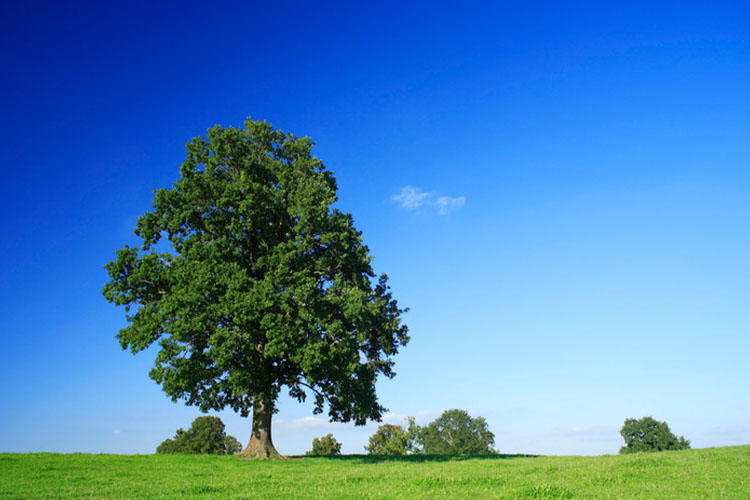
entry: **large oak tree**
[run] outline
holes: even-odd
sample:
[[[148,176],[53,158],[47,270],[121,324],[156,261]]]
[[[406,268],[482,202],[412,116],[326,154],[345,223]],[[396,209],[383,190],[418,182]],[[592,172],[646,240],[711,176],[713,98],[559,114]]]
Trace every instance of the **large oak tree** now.
[[[247,119],[244,129],[215,127],[186,145],[187,155],[174,186],[155,191],[153,210],[138,218],[136,232],[143,244],[118,249],[116,259],[105,266],[111,278],[102,291],[107,300],[126,307],[128,325],[117,334],[122,348],[137,353],[158,342],[159,350],[150,375],[175,402],[180,398],[204,411],[230,408],[244,416],[253,415],[251,437],[243,454],[247,457],[279,457],[271,438],[271,422],[278,396],[285,387],[300,402],[312,396],[316,415],[327,409],[330,420],[363,424],[369,419],[379,420],[385,410],[376,397],[375,386],[377,375],[394,376],[392,356],[409,340],[400,309],[390,293],[385,274],[376,279],[368,249],[353,224],[352,216],[332,207],[338,196],[335,179],[318,158],[311,155],[312,141],[273,129],[268,123]],[[169,246],[157,243],[168,239]]]

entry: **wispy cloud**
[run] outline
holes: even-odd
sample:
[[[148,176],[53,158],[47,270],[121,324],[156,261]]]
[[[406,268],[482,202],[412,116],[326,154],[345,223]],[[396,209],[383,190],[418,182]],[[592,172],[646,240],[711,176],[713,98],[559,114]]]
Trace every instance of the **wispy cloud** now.
[[[287,424],[287,428],[290,430],[306,430],[319,428],[327,426],[330,423],[325,419],[310,416],[297,419],[292,421]]]
[[[738,425],[726,425],[716,426],[705,432],[711,434],[750,434],[750,425]]]
[[[425,191],[420,188],[408,185],[401,188],[398,194],[391,196],[391,200],[396,203],[403,209],[410,211],[415,210],[423,206],[429,206],[436,210],[440,215],[445,215],[462,207],[466,201],[466,196],[453,197],[449,196],[438,196],[433,193]]]
[[[568,437],[583,441],[603,441],[607,442],[614,441],[619,441],[620,437],[619,432],[616,428],[605,426],[593,426],[589,427],[575,427],[561,432],[562,435]]]
[[[592,426],[590,427],[576,427],[572,428],[567,431],[568,434],[581,434],[600,435],[609,434],[613,432],[618,433],[617,429],[613,427],[601,426]]]
[[[407,186],[402,187],[399,193],[391,197],[391,200],[399,204],[403,208],[410,211],[418,208],[424,204],[426,200],[430,197],[430,193],[423,191],[420,189],[407,185]]]
[[[716,426],[700,432],[692,432],[689,436],[695,445],[700,445],[697,447],[710,446],[722,446],[744,444],[750,442],[750,426],[742,424],[731,424]]]
[[[289,420],[279,419],[274,422],[275,428],[280,431],[287,433],[324,432],[335,432],[349,426],[350,424],[338,422],[330,422],[327,418],[321,417],[308,416]]]
[[[352,430],[353,424],[351,423],[331,422],[327,419],[322,417],[308,416],[289,420],[279,419],[273,422],[277,431],[286,433],[329,432],[339,432],[346,429]],[[370,433],[375,432],[378,426],[386,423],[406,427],[408,424],[408,417],[413,416],[418,424],[425,425],[439,416],[442,412],[437,410],[422,410],[414,413],[402,414],[392,412],[388,412],[384,414],[380,422],[372,421],[368,421],[365,427]]]
[[[383,423],[388,423],[400,425],[405,425],[409,417],[414,417],[417,423],[426,423],[438,417],[443,412],[439,410],[422,410],[411,414],[401,414],[392,412],[388,412],[384,414],[382,419]]]
[[[112,429],[112,434],[117,435],[121,434],[121,429],[114,429],[113,431]]]
[[[454,197],[442,196],[437,199],[436,204],[439,213],[444,215],[463,206],[466,200],[465,196]]]

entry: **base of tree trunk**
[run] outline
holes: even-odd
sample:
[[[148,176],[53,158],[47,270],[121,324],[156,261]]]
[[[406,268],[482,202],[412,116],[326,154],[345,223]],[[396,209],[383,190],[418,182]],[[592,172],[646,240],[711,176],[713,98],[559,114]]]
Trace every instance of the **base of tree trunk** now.
[[[273,411],[273,402],[272,398],[259,395],[254,398],[253,411],[252,432],[247,446],[240,455],[241,458],[250,459],[277,459],[284,460],[287,458],[278,453],[273,444],[271,436],[271,423]]]
[[[264,443],[259,440],[252,439],[248,445],[239,455],[240,458],[247,459],[261,459],[259,460],[269,459],[286,460],[286,457],[280,454],[275,448],[272,443]]]

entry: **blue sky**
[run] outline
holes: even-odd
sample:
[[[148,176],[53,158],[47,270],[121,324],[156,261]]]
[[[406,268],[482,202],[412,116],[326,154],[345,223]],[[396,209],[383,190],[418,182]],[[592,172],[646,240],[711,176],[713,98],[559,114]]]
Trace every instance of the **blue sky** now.
[[[339,180],[339,208],[352,213],[380,272],[388,272],[395,297],[411,310],[406,317],[413,339],[396,360],[397,377],[377,384],[381,402],[391,410],[385,421],[401,424],[408,414],[425,424],[447,408],[462,408],[487,419],[499,450],[506,453],[615,454],[622,443],[618,432],[625,418],[652,415],[700,447],[750,443],[750,204],[750,45],[749,10],[742,2],[590,3],[520,5],[516,3],[331,3],[155,6],[145,2],[116,6],[100,3],[70,5],[21,3],[2,7],[0,38],[3,57],[1,142],[4,156],[0,186],[0,373],[4,395],[0,423],[0,451],[147,453],[199,415],[197,409],[172,403],[147,376],[155,352],[134,356],[121,351],[114,335],[125,323],[124,312],[105,302],[100,291],[107,278],[103,266],[124,243],[138,243],[132,233],[137,217],[149,209],[153,190],[175,181],[187,141],[215,124],[239,126],[248,115],[317,142],[315,152]],[[360,453],[377,424],[360,427],[330,423],[312,414],[312,408],[283,397],[274,424],[274,440],[281,453],[304,453],[314,437],[333,432],[347,453]],[[230,432],[246,444],[250,422],[228,412],[220,413]]]

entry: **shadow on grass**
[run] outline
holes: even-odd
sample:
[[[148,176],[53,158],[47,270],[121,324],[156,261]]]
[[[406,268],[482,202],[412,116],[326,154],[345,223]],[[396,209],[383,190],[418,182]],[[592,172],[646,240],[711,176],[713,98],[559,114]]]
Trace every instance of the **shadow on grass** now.
[[[541,455],[517,454],[492,454],[490,455],[385,455],[344,455],[321,457],[297,456],[292,458],[326,458],[332,460],[365,463],[404,462],[418,463],[433,462],[442,462],[472,460],[504,460],[522,458],[537,458]]]

